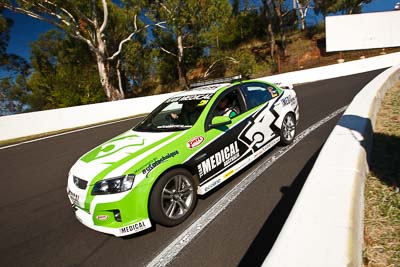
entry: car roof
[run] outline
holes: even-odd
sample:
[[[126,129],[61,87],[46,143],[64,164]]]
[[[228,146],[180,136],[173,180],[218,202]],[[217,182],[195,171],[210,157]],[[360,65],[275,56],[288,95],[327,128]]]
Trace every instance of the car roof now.
[[[208,94],[213,94],[217,92],[217,91],[221,89],[229,86],[233,84],[227,83],[221,83],[219,84],[214,84],[197,87],[193,89],[181,92],[176,95],[174,95],[174,97],[187,96],[191,95]]]

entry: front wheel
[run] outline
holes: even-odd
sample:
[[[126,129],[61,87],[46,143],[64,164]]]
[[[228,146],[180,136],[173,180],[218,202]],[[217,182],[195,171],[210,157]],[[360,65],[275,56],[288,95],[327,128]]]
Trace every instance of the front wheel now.
[[[166,173],[159,178],[153,189],[150,197],[149,210],[151,218],[158,223],[165,226],[174,226],[183,222],[192,212],[196,204],[197,200],[196,186],[193,177],[190,172],[184,169],[176,169]]]
[[[294,115],[291,113],[287,113],[289,114],[286,114],[283,120],[282,125],[280,132],[280,140],[281,144],[286,145],[290,145],[293,141],[295,136],[296,128],[296,121]]]

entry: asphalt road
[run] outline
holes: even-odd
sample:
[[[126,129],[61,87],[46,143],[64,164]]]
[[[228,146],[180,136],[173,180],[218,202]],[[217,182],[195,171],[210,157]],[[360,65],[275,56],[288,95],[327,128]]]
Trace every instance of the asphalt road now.
[[[67,176],[69,169],[82,153],[132,127],[138,120],[129,120],[113,124],[85,130],[0,150],[1,191],[0,196],[0,266],[144,266],[149,262],[186,228],[228,191],[241,181],[245,175],[253,170],[261,159],[212,193],[200,199],[194,212],[188,220],[179,226],[171,228],[157,226],[144,233],[126,238],[118,238],[93,231],[80,224],[75,218],[66,195]],[[321,148],[337,121],[337,117],[314,131],[280,159],[254,182],[174,259],[172,266],[253,266],[261,264],[271,248],[295,201],[316,159]],[[297,86],[296,90],[300,106],[298,133],[343,106],[348,105],[357,92],[381,71],[371,72]],[[264,158],[274,152],[266,153]]]

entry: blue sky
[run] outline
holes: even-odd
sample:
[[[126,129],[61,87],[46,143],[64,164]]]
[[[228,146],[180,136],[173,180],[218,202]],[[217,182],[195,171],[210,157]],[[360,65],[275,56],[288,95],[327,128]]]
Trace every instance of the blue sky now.
[[[45,32],[53,27],[48,24],[24,15],[14,13],[4,9],[4,16],[11,18],[15,22],[11,30],[11,37],[8,48],[8,52],[16,54],[29,59],[30,51],[29,43],[36,40],[41,33]],[[371,12],[392,11],[396,2],[400,0],[374,0],[371,4],[365,5],[363,11],[366,12]],[[308,23],[314,24],[320,18],[316,18],[312,11],[310,13],[308,19]],[[291,0],[288,2],[292,2]]]

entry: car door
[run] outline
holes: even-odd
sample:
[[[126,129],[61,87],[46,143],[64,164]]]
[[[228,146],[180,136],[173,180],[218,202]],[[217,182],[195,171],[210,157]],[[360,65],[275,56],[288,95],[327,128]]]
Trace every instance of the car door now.
[[[229,167],[235,164],[240,159],[247,147],[243,146],[237,137],[240,132],[246,125],[246,113],[247,109],[240,85],[228,89],[224,92],[215,100],[205,121],[204,130],[204,139],[208,142],[203,149],[195,154],[190,161],[191,167],[197,171],[199,178],[200,185],[206,182],[213,177],[221,173]],[[220,116],[225,113],[218,111],[219,102],[229,96],[233,96],[230,103],[235,106],[236,114],[231,118],[231,123],[227,125],[216,127],[210,127],[212,120],[215,116]]]
[[[278,137],[279,129],[275,124],[279,117],[281,106],[280,99],[282,95],[282,90],[271,85],[259,82],[250,82],[242,84],[242,91],[245,98],[247,108],[254,111],[247,125],[239,135],[239,139],[248,146],[249,153],[253,154],[263,148],[260,153],[262,153],[267,150],[276,143],[276,137]]]

